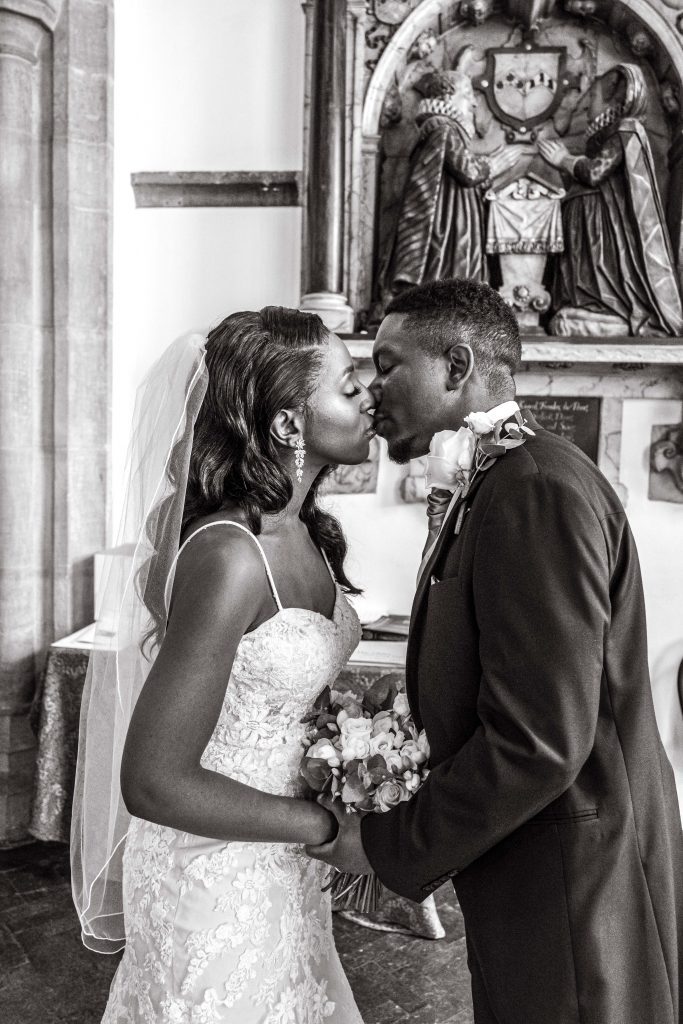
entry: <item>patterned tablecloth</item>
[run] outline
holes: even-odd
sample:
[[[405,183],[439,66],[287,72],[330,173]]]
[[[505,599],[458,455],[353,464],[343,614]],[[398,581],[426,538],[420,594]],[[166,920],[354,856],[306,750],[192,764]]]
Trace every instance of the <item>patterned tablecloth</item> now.
[[[89,651],[62,647],[50,647],[48,654],[43,680],[38,728],[38,750],[30,831],[39,840],[69,842],[72,796],[74,787],[78,742],[80,706],[89,657]]]
[[[30,831],[39,840],[69,842],[72,794],[74,785],[78,740],[80,706],[90,652],[83,648],[63,646],[64,642],[49,649],[38,708],[38,749],[32,815]],[[442,938],[445,933],[438,916],[433,896],[428,897],[422,904],[416,904],[386,890],[378,911],[365,916],[351,911],[339,911],[342,915],[368,927],[384,930],[403,931],[429,938]],[[382,678],[389,675],[401,685],[405,676],[395,663],[373,664],[355,661],[343,670],[335,685],[340,689],[361,693]]]

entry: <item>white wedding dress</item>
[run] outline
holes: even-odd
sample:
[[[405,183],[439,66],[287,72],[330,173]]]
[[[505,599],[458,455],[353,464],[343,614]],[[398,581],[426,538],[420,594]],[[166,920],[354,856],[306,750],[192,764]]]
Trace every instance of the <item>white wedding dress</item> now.
[[[113,980],[102,1024],[211,1024],[363,1024],[334,946],[330,894],[320,892],[329,868],[307,857],[299,844],[218,842],[133,817],[124,852],[124,903],[127,941],[123,957]],[[307,609],[282,607],[263,549],[250,532],[260,550],[278,610],[274,616],[243,637],[238,646],[219,719],[201,761],[202,766],[267,792],[294,797],[303,795],[305,785],[298,774],[305,728],[301,721],[322,689],[333,682],[360,639],[359,620],[337,584],[333,619]]]

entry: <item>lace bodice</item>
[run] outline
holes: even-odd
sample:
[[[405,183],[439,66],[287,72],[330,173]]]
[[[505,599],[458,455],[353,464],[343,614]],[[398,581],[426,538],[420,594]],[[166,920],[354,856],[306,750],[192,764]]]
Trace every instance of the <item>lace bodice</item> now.
[[[237,651],[219,719],[202,759],[202,766],[228,775],[265,791],[293,796],[303,792],[299,771],[305,727],[301,721],[322,689],[332,684],[360,640],[360,626],[356,615],[336,583],[336,599],[332,619],[304,608],[282,608],[271,618],[242,638]]]

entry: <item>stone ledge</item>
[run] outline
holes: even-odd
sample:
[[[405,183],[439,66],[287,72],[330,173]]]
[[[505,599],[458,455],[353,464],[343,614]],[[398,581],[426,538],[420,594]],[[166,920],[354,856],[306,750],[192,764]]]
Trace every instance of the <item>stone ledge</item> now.
[[[130,175],[137,208],[228,207],[297,207],[301,205],[301,173],[296,171],[234,171],[220,172],[187,171],[183,172],[141,172]]]
[[[528,336],[522,338],[522,363],[573,364],[577,363],[633,366],[637,364],[683,366],[683,338],[673,338],[664,343],[661,339],[626,339],[618,342],[589,338],[560,338]],[[352,334],[343,336],[358,366],[362,368],[372,366],[371,354],[374,336],[369,333],[364,335]]]

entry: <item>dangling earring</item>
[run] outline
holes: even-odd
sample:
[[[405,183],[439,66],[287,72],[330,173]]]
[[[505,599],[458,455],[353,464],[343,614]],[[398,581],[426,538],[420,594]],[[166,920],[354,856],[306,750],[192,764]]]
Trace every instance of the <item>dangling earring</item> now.
[[[295,449],[295,454],[296,474],[297,480],[300,484],[303,479],[303,470],[305,458],[305,443],[303,437],[299,437],[296,442]]]

